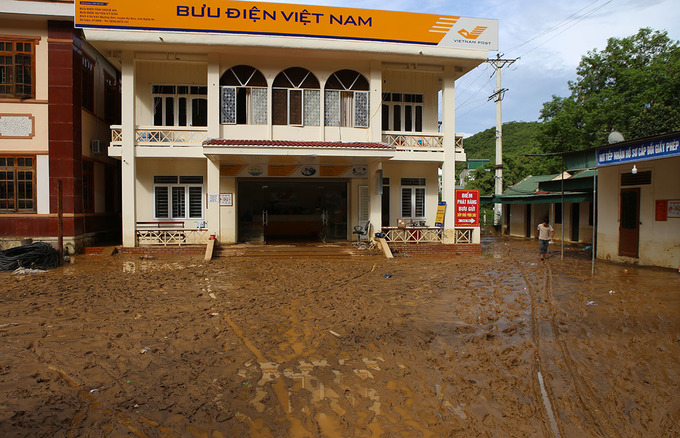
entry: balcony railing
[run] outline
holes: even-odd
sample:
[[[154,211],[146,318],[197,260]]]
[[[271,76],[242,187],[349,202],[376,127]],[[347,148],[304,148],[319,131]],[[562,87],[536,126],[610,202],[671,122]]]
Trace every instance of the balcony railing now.
[[[399,151],[432,151],[443,152],[443,148],[444,136],[439,133],[429,133],[423,132],[415,133],[393,132],[388,132],[384,131],[382,137],[382,142],[394,147]],[[463,136],[456,136],[455,141],[455,145],[456,149],[463,150]]]
[[[201,146],[203,141],[207,139],[207,128],[203,127],[169,127],[147,126],[138,126],[135,130],[135,146],[160,147],[176,147]],[[122,126],[111,126],[112,141],[111,146],[121,146],[123,141]]]

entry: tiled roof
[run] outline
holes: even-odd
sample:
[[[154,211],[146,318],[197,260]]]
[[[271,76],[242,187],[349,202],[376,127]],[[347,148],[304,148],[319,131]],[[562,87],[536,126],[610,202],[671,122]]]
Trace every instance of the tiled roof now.
[[[305,141],[264,140],[244,140],[222,139],[209,139],[203,142],[203,146],[249,147],[295,148],[321,148],[344,149],[370,149],[393,150],[396,148],[383,143],[373,142],[327,142]]]

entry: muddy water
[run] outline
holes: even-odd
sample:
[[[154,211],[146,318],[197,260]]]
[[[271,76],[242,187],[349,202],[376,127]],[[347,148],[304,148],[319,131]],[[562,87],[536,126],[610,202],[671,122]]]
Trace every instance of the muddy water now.
[[[568,248],[563,261],[553,247],[546,262],[539,261],[535,241],[487,239],[482,257],[427,258],[405,257],[389,261],[374,255],[341,260],[225,258],[206,264],[198,257],[164,255],[152,260],[128,256],[78,258],[77,263],[43,274],[0,277],[0,436],[187,436],[191,437],[442,436],[679,436],[680,432],[680,278],[677,272],[598,262],[591,277],[589,255],[580,248]]]

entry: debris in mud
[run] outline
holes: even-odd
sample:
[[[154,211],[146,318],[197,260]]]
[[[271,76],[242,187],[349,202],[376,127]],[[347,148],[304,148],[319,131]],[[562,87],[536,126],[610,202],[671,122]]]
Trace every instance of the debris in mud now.
[[[384,278],[387,278],[388,279],[393,277],[393,274],[386,274],[385,273]]]
[[[587,305],[592,306],[594,306],[598,304],[594,301],[589,301],[585,304]]]

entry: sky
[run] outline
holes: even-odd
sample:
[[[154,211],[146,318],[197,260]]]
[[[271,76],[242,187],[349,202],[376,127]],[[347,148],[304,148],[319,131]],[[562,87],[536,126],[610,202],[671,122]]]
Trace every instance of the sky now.
[[[488,58],[495,58],[499,54],[505,59],[518,59],[501,70],[502,88],[507,89],[502,102],[502,121],[538,121],[543,103],[550,101],[553,95],[564,97],[569,96],[568,82],[576,80],[576,69],[582,57],[590,51],[605,49],[609,38],[622,38],[634,35],[641,28],[646,27],[667,32],[671,40],[680,41],[680,1],[676,0],[541,0],[471,0],[467,1],[435,0],[304,0],[295,1],[276,0],[277,3],[288,3],[413,12],[495,19],[499,19],[499,52],[491,51]],[[470,135],[496,126],[496,104],[488,98],[495,92],[496,80],[492,66],[484,63],[456,81],[456,132]]]

